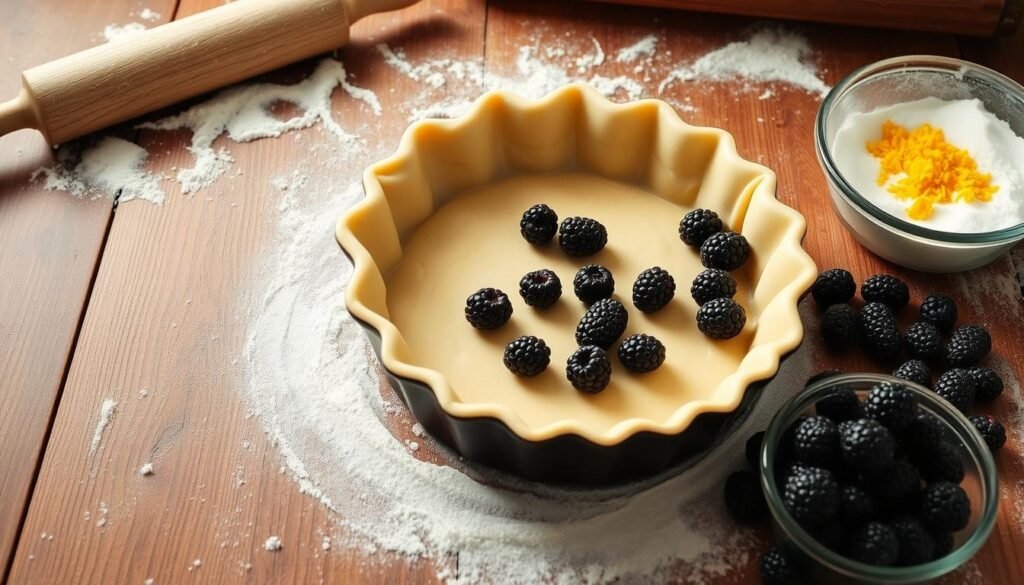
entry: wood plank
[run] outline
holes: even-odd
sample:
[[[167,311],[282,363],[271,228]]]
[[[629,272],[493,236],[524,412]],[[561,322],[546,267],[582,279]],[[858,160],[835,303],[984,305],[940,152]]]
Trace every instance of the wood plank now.
[[[315,128],[283,138],[229,146],[243,175],[227,178],[190,199],[173,192],[162,208],[135,201],[119,207],[111,231],[25,528],[26,538],[13,565],[12,582],[140,583],[151,577],[158,583],[177,583],[193,577],[201,582],[427,582],[440,568],[430,561],[399,563],[385,557],[369,559],[338,547],[328,553],[321,549],[322,533],[332,534],[335,524],[319,503],[299,492],[292,480],[279,472],[280,455],[264,434],[261,420],[249,416],[240,361],[250,323],[236,321],[236,308],[258,277],[259,261],[275,237],[280,191],[271,186],[272,179],[301,166],[317,165],[309,150],[318,145],[330,150],[336,143],[328,133]],[[391,111],[411,82],[381,63],[370,37],[402,45],[413,59],[443,45],[445,53],[456,58],[483,58],[483,4],[449,0],[429,0],[408,11],[370,18],[354,30],[354,45],[340,52],[358,84],[374,90]],[[172,167],[189,165],[187,134],[144,132],[141,137],[156,170],[173,175]],[[360,166],[317,166],[305,190],[323,192],[358,179]],[[373,114],[339,90],[333,103],[334,117],[344,128],[360,128]],[[117,400],[117,409],[95,456],[88,452],[103,400]],[[391,150],[407,123],[404,115],[394,115],[372,131]],[[294,82],[311,73],[314,63],[305,63],[269,76],[273,81]],[[185,0],[178,17],[220,4],[221,0]],[[265,539],[280,534],[285,547],[276,554],[263,550]],[[140,477],[140,465],[152,461],[155,475]],[[378,143],[370,142],[371,156],[378,156]]]
[[[110,200],[77,200],[63,193],[47,192],[28,178],[35,168],[52,164],[51,150],[36,131],[21,131],[0,138],[0,250],[0,325],[5,350],[0,357],[0,393],[6,406],[0,411],[0,530],[0,562],[7,570],[43,449],[111,215]],[[133,0],[49,0],[29,3],[7,2],[0,4],[0,97],[13,97],[19,89],[21,70],[102,42],[104,25],[124,22],[139,5]],[[161,0],[148,4],[167,16],[173,7],[173,0]]]

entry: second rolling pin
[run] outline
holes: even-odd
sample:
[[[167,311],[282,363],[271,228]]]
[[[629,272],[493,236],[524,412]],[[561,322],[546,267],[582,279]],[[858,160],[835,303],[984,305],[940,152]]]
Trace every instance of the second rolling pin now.
[[[57,144],[229,84],[338,48],[349,41],[349,25],[369,14],[397,9],[413,4],[416,0],[241,0],[151,29],[126,39],[101,45],[24,71],[21,91],[15,99],[0,103],[0,135],[22,128],[37,128],[51,144]]]

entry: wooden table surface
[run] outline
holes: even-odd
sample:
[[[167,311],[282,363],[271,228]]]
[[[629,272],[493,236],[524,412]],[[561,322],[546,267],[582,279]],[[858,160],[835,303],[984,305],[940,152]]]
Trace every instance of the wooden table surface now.
[[[435,561],[383,557],[372,563],[338,545],[327,553],[320,548],[321,529],[337,520],[279,471],[280,457],[249,410],[237,365],[249,326],[228,309],[254,277],[255,263],[273,241],[276,201],[262,196],[273,177],[299,160],[291,140],[264,140],[231,147],[241,176],[219,182],[189,199],[172,190],[162,208],[137,201],[114,208],[109,199],[89,200],[46,190],[28,178],[33,169],[51,163],[51,152],[38,134],[26,130],[0,139],[0,398],[0,548],[5,580],[18,583],[110,583],[247,582],[436,582]],[[488,72],[513,72],[519,45],[559,38],[584,52],[592,35],[610,54],[651,32],[664,39],[657,49],[681,64],[750,32],[748,19],[599,4],[497,0],[425,0],[412,9],[363,21],[340,56],[359,84],[377,92],[386,110],[366,148],[373,155],[391,151],[408,120],[396,105],[415,83],[383,64],[372,46],[380,40],[404,49],[412,60],[436,56],[481,59]],[[729,84],[677,83],[659,95],[657,75],[646,83],[647,94],[692,104],[688,122],[724,127],[734,134],[741,154],[770,166],[779,174],[779,198],[804,213],[811,225],[804,245],[821,267],[846,266],[860,278],[882,270],[908,278],[916,299],[932,289],[971,299],[961,303],[963,320],[984,323],[992,330],[997,353],[1014,368],[1024,363],[1020,291],[1012,254],[970,274],[943,276],[908,273],[867,253],[837,224],[812,147],[811,128],[819,97],[776,83],[772,100],[738,99]],[[219,0],[38,0],[0,3],[0,96],[14,96],[20,70],[99,42],[106,24],[132,22],[144,6],[166,21],[222,4]],[[941,35],[802,25],[827,84],[833,84],[852,68],[884,57],[915,53],[957,55],[986,64],[1024,83],[1024,34],[991,42]],[[1024,469],[1021,438],[1013,434],[1001,455],[1002,507],[996,531],[975,561],[971,574],[953,574],[945,582],[1024,583]],[[152,170],[168,174],[189,163],[188,134],[134,130],[131,124],[110,131],[147,147]],[[89,450],[101,403],[109,396],[123,404],[103,440],[115,446],[94,457]],[[359,167],[318,170],[310,188],[349,185],[359,176]],[[334,116],[347,127],[358,127],[362,113],[342,91],[334,93]],[[294,82],[313,70],[313,60],[268,76]],[[723,582],[758,582],[753,561],[722,578]],[[267,534],[278,534],[289,544],[273,556],[261,550]],[[238,547],[222,548],[220,532],[228,515]],[[143,461],[157,461],[159,473],[142,481],[137,469]],[[602,75],[628,74],[633,66],[609,61]],[[1004,419],[1015,413],[1005,397],[994,408]],[[237,489],[234,469],[246,468],[246,490]],[[110,523],[96,527],[100,507],[110,507]],[[323,133],[305,132],[305,141],[329,141]],[[143,387],[152,394],[144,408],[136,398]],[[824,353],[820,367],[840,363]],[[857,368],[856,358],[846,358],[844,368]],[[252,566],[240,571],[240,558]]]

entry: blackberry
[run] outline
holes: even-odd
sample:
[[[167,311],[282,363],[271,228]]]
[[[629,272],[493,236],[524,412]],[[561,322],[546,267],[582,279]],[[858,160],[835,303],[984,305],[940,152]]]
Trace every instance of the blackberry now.
[[[955,367],[967,367],[975,365],[991,351],[991,338],[989,334],[984,328],[974,325],[965,325],[954,330],[946,346],[945,355],[948,365]]]
[[[825,524],[835,515],[839,506],[839,488],[832,474],[828,470],[812,466],[807,466],[786,478],[783,491],[783,501],[790,514],[803,526],[811,528]]]
[[[635,334],[625,339],[618,347],[618,356],[620,361],[628,370],[638,373],[650,372],[658,368],[664,362],[666,353],[664,345],[655,337],[643,334]]]
[[[841,452],[845,461],[856,470],[869,473],[883,470],[891,464],[894,458],[894,442],[889,430],[876,420],[871,418],[862,418],[844,422],[839,425]]]
[[[713,211],[705,209],[695,209],[685,214],[679,225],[679,237],[688,246],[698,248],[712,235],[722,231],[723,223],[718,215]]]
[[[576,274],[573,283],[575,295],[583,302],[589,305],[602,299],[610,298],[614,290],[615,282],[611,272],[603,266],[594,264],[581,267]]]
[[[532,336],[521,336],[508,343],[504,352],[503,361],[506,367],[515,375],[528,377],[538,375],[549,365],[551,350],[542,339]]]
[[[765,434],[765,431],[760,431],[749,437],[745,444],[745,458],[748,466],[751,471],[758,473],[760,469],[760,455]]]
[[[676,285],[673,277],[661,267],[655,266],[640,273],[634,283],[632,291],[632,300],[637,309],[646,313],[654,312],[665,306],[674,296]]]
[[[519,284],[519,292],[527,305],[537,308],[547,308],[554,304],[560,297],[562,293],[562,286],[559,278],[553,271],[545,269],[530,272],[523,276]]]
[[[625,330],[628,322],[628,314],[622,303],[614,299],[603,299],[594,303],[586,312],[577,326],[575,336],[578,345],[596,345],[606,350],[619,339]]]
[[[767,516],[768,510],[765,498],[758,475],[750,471],[743,470],[734,472],[728,476],[724,490],[724,494],[726,506],[732,516],[742,524],[756,524]]]
[[[815,409],[817,414],[828,418],[837,424],[847,421],[863,417],[864,413],[862,404],[856,392],[850,386],[841,386],[832,389],[815,403]]]
[[[722,298],[710,301],[698,309],[696,316],[697,324],[700,331],[707,336],[718,339],[729,339],[738,335],[742,330],[746,322],[746,317],[744,308],[731,299]]]
[[[970,421],[979,432],[991,451],[995,452],[1002,448],[1006,441],[1006,434],[1004,426],[993,416],[985,414],[986,415],[976,415],[968,417]]]
[[[966,413],[972,405],[974,401],[976,390],[974,379],[968,373],[966,369],[954,368],[942,374],[935,383],[934,392],[949,402],[959,410]]]
[[[917,468],[907,460],[895,460],[892,465],[877,473],[866,476],[864,483],[865,487],[874,495],[877,501],[883,503],[888,508],[899,507],[920,491],[921,478]]]
[[[933,560],[944,557],[953,551],[954,539],[952,532],[936,532],[931,532],[934,542],[934,556]]]
[[[907,329],[904,338],[908,351],[912,357],[923,360],[932,361],[942,358],[943,348],[940,333],[936,326],[927,322],[922,321],[911,324]]]
[[[530,243],[536,245],[544,244],[552,239],[557,231],[558,225],[558,216],[551,208],[543,204],[538,204],[531,207],[524,213],[520,222],[520,230],[523,237]]]
[[[865,400],[864,407],[868,416],[875,419],[894,432],[899,432],[910,424],[917,412],[917,402],[912,392],[900,384],[888,382],[883,382],[872,387]]]
[[[793,438],[792,449],[793,458],[797,461],[810,465],[821,467],[830,467],[835,461],[839,455],[839,433],[836,424],[829,419],[822,416],[811,416],[802,421],[796,428]]]
[[[938,481],[927,485],[924,490],[921,503],[920,513],[921,519],[931,530],[939,532],[954,532],[962,529],[967,525],[970,515],[970,502],[965,492],[959,485],[944,481]]]
[[[848,303],[832,304],[825,310],[821,320],[820,333],[826,345],[833,350],[842,350],[848,347],[856,335],[857,327],[857,319],[855,310]]]
[[[958,313],[957,307],[954,301],[947,295],[940,293],[931,293],[922,302],[920,306],[919,312],[921,320],[932,323],[941,330],[948,331],[953,325],[957,319]]]
[[[899,355],[901,347],[900,335],[896,320],[891,308],[879,302],[871,302],[863,306],[859,315],[859,327],[862,341],[866,350],[876,357],[884,359],[895,359]]]
[[[761,556],[760,565],[760,572],[763,585],[801,585],[806,582],[799,563],[792,553],[779,545],[768,550]]]
[[[850,534],[847,555],[851,559],[867,564],[879,566],[893,566],[899,558],[899,542],[897,534],[890,525],[876,521],[869,521],[856,529]]]
[[[938,446],[944,439],[946,431],[943,423],[932,414],[919,409],[910,423],[902,432],[900,436],[904,444],[912,450],[921,451],[928,451]]]
[[[912,516],[902,516],[892,521],[891,525],[896,534],[899,544],[899,553],[896,565],[907,566],[923,564],[932,560],[935,556],[935,541],[932,535],[920,520]]]
[[[567,360],[566,371],[567,378],[577,390],[590,394],[596,394],[605,389],[609,383],[612,370],[610,361],[604,349],[594,345],[585,345],[576,350]]]
[[[690,291],[692,297],[699,306],[718,298],[732,298],[737,292],[737,283],[727,271],[712,268],[704,270],[697,275],[692,283]]]
[[[967,370],[968,373],[975,382],[976,390],[975,397],[977,401],[986,402],[992,402],[1002,394],[1004,387],[1004,383],[998,374],[990,368],[984,367],[974,367]]]
[[[731,232],[719,232],[708,237],[700,247],[700,258],[703,265],[707,268],[716,268],[727,271],[732,271],[745,264],[750,252],[750,247],[745,237],[739,233]]]
[[[604,225],[593,219],[584,217],[569,217],[562,221],[559,230],[559,243],[564,252],[571,256],[586,256],[594,254],[603,249],[607,242],[607,231]]]
[[[877,511],[875,500],[871,494],[858,485],[849,484],[841,487],[840,494],[839,516],[842,521],[851,525],[857,525],[874,518]]]
[[[491,288],[481,288],[466,299],[465,317],[472,326],[479,329],[496,329],[508,321],[512,314],[513,308],[507,295],[499,289]]]
[[[820,273],[811,288],[811,294],[818,306],[823,308],[836,304],[849,302],[855,294],[856,284],[852,274],[846,270],[839,268],[833,268]]]
[[[958,484],[964,479],[965,471],[959,449],[950,443],[942,441],[930,450],[921,450],[913,454],[912,457],[923,479],[928,482],[945,481]]]
[[[866,303],[880,302],[895,310],[899,310],[909,302],[910,295],[908,286],[901,280],[891,275],[877,274],[868,278],[861,287],[861,295]]]
[[[930,370],[927,364],[920,360],[913,359],[906,362],[901,365],[892,372],[893,377],[912,382],[927,388],[931,388],[931,375]]]

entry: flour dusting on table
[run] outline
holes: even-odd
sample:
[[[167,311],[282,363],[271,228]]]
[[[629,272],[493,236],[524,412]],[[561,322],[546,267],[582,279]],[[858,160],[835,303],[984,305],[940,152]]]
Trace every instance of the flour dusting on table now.
[[[111,422],[118,403],[111,398],[107,398],[102,402],[99,413],[99,418],[95,427],[90,446],[90,454],[95,454],[100,448],[105,430]]]
[[[106,42],[115,42],[125,40],[135,36],[147,30],[146,24],[137,22],[133,22],[122,25],[116,24],[110,24],[106,25],[102,34]]]

